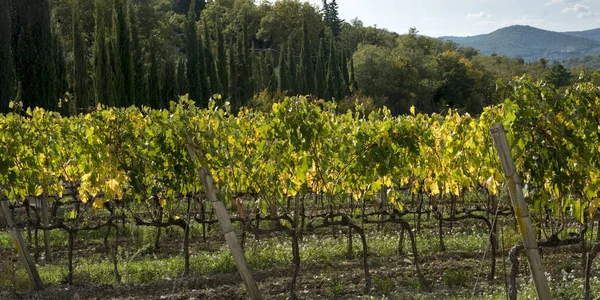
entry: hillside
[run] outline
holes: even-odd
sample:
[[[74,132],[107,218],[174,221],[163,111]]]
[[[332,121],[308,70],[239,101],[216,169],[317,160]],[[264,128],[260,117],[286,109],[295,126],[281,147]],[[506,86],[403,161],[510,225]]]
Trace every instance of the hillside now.
[[[580,37],[597,41],[600,41],[600,27],[596,29],[589,30],[583,31],[565,32],[563,33],[568,34],[574,36]]]
[[[545,57],[548,60],[563,60],[582,56],[600,51],[600,40],[594,40],[587,38],[581,36],[588,36],[592,37],[600,35],[600,30],[596,31],[592,30],[584,32],[570,33],[563,33],[544,30],[528,26],[517,25],[499,29],[491,33],[467,37],[441,37],[441,39],[454,41],[462,46],[469,46],[480,50],[482,54],[490,55],[494,53],[506,55],[512,57],[519,57],[529,61],[535,61]]]

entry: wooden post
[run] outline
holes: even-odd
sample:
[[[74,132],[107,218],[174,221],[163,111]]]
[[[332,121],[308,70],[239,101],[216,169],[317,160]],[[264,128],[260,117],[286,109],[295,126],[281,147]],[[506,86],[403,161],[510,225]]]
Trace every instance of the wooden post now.
[[[206,195],[212,205],[218,220],[222,232],[232,255],[239,274],[242,279],[250,298],[254,300],[260,300],[262,297],[247,262],[240,244],[238,240],[224,203],[218,200],[212,175],[206,161],[199,162],[196,154],[198,150],[200,157],[205,155],[195,147],[192,139],[188,134],[187,139],[187,149],[194,164],[197,170],[198,175],[203,183]]]
[[[44,228],[48,228],[49,224],[48,198],[48,193],[47,188],[44,188],[41,201],[42,219]],[[45,261],[49,262],[52,260],[51,253],[50,236],[50,232],[48,229],[44,229],[44,235],[45,257]]]
[[[5,220],[8,228],[15,244],[15,246],[30,280],[32,287],[37,290],[45,288],[34,263],[31,257],[27,246],[20,232],[17,228],[12,217],[9,206],[7,201],[1,198],[0,203],[0,209]]]
[[[504,128],[502,124],[496,124],[490,127],[494,145],[498,152],[499,157],[509,189],[509,192],[519,229],[521,235],[536,289],[538,299],[544,300],[551,299],[550,292],[544,272],[535,235],[535,232],[529,216],[528,207],[525,201],[520,182],[507,140]]]

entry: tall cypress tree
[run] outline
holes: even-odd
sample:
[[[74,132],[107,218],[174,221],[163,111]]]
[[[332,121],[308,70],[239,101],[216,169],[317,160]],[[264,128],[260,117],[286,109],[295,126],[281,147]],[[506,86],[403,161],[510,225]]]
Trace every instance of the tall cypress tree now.
[[[148,79],[148,102],[150,107],[157,108],[163,108],[163,101],[161,101],[161,95],[159,77],[159,72],[158,61],[156,55],[157,48],[155,38],[151,38],[150,42],[149,61],[149,68],[147,73]]]
[[[13,54],[15,67],[19,85],[19,94],[24,106],[38,106],[50,109],[56,109],[57,102],[55,89],[53,43],[50,22],[50,8],[47,0],[20,0],[12,2],[14,10],[13,36]],[[11,31],[1,33],[4,35]]]
[[[122,61],[121,44],[123,41],[120,31],[121,24],[119,18],[119,0],[114,0],[112,12],[112,29],[111,33],[110,46],[112,81],[112,87],[114,90],[113,101],[113,105],[119,107],[126,102],[127,95],[125,87],[125,80],[122,65]]]
[[[348,62],[346,56],[345,54],[344,56],[344,51],[341,51],[340,55],[341,71],[341,77],[343,80],[343,85],[341,89],[342,95],[347,95],[349,91],[350,82],[348,66]]]
[[[119,57],[119,68],[118,72],[122,82],[122,87],[119,87],[120,104],[125,106],[132,105],[135,92],[134,78],[135,74],[131,42],[131,24],[129,16],[130,14],[129,9],[133,9],[123,0],[115,0],[114,4],[115,6],[113,20],[113,33],[116,39],[116,44]]]
[[[217,92],[221,92],[225,99],[229,96],[228,88],[229,90],[228,67],[228,63],[227,52],[226,54],[222,31],[219,20],[217,20],[217,58],[218,62],[217,64],[218,78],[220,83],[221,89]]]
[[[315,89],[317,97],[321,98],[325,98],[325,91],[327,87],[326,76],[326,71],[327,69],[325,59],[325,50],[323,42],[323,39],[320,40],[315,73]]]
[[[310,42],[308,36],[308,31],[307,26],[305,21],[302,22],[303,29],[302,34],[301,57],[300,67],[302,78],[299,78],[303,86],[302,94],[308,94],[315,93],[315,82],[314,84],[315,77],[313,63],[311,55]]]
[[[209,83],[210,81],[211,93],[211,97],[213,93],[221,93],[222,89],[220,81],[218,78],[216,65],[215,58],[213,54],[212,45],[212,41],[205,18],[203,22],[204,32],[205,58],[207,69],[207,73]]]
[[[201,103],[202,99],[202,89],[200,75],[201,65],[200,63],[198,49],[199,51],[198,39],[195,20],[195,1],[191,1],[190,7],[187,18],[185,34],[186,38],[187,71],[187,75],[189,87],[189,97],[198,103]]]
[[[10,14],[9,13],[9,0],[0,0],[0,32],[3,32],[0,36],[0,113],[8,110],[9,102],[14,99],[16,87],[16,75],[14,67],[14,58],[11,46],[11,40],[10,40],[12,31]]]
[[[205,49],[204,44],[202,38],[198,35],[198,54],[200,83],[202,90],[202,99],[197,103],[202,107],[208,107],[208,101],[211,96],[210,85],[209,81],[207,77],[207,66],[205,58]]]
[[[80,1],[74,1],[72,18],[73,40],[73,78],[74,102],[71,107],[84,109],[85,112],[89,107],[89,103],[87,75],[85,56],[85,47],[82,33]]]
[[[58,28],[54,27],[52,31],[53,39],[53,55],[54,61],[53,65],[54,69],[53,75],[54,81],[54,90],[55,94],[52,99],[59,99],[64,98],[65,94],[68,89],[67,74],[66,65],[63,48],[58,31]],[[64,115],[70,115],[70,103],[63,103],[61,111]]]
[[[246,62],[247,62],[245,52],[244,42],[245,38],[241,35],[238,35],[236,40],[235,55],[235,83],[236,83],[234,92],[236,101],[235,100],[236,105],[234,106],[236,110],[245,105],[247,92],[247,86],[248,78]]]
[[[183,59],[179,61],[177,68],[177,95],[184,95],[188,93],[188,85],[186,73],[186,64],[184,60]]]
[[[330,44],[328,62],[328,68],[326,78],[327,86],[325,94],[325,100],[330,100],[336,97],[339,93],[339,77],[338,75],[339,71],[338,61],[336,57],[336,53],[335,42],[333,37],[331,37]]]
[[[299,92],[298,89],[298,82],[296,77],[297,73],[296,70],[297,64],[295,59],[293,43],[291,34],[288,39],[287,63],[288,65],[287,67],[289,75],[288,89],[290,95],[295,95]]]
[[[349,69],[350,75],[350,84],[349,88],[351,93],[353,93],[357,92],[358,88],[358,86],[357,82],[355,78],[355,73],[354,69],[353,56],[351,56],[350,59],[350,71]]]
[[[133,79],[129,90],[132,94],[129,97],[129,104],[134,105],[140,105],[146,101],[147,101],[147,90],[145,86],[146,81],[144,75],[145,71],[144,64],[144,55],[143,50],[140,44],[138,19],[136,10],[130,2],[128,11],[131,36],[131,40],[133,67],[132,65]]]
[[[231,105],[235,112],[238,107],[239,97],[237,79],[238,78],[237,74],[236,65],[235,52],[234,47],[232,42],[229,50],[228,51],[228,67],[229,71],[228,92],[229,97],[228,98]]]
[[[163,72],[164,76],[162,81],[163,84],[162,89],[162,95],[161,108],[168,108],[170,101],[177,101],[177,80],[175,63],[172,57],[168,57],[165,63]]]
[[[107,71],[106,67],[109,63],[107,50],[104,17],[103,0],[95,0],[95,20],[94,43],[93,49],[94,87],[94,105],[97,103],[107,103],[109,100],[109,85],[110,75]]]
[[[289,72],[287,68],[288,64],[286,60],[286,56],[287,44],[284,43],[281,47],[281,51],[279,55],[279,62],[278,83],[278,90],[279,92],[283,92],[289,89],[288,75],[288,71]]]

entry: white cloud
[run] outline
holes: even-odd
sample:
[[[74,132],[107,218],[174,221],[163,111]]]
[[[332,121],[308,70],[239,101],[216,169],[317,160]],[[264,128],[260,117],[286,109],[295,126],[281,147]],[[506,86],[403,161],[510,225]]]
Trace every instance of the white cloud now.
[[[569,3],[586,2],[590,0],[552,0],[548,2],[545,5],[561,4],[565,3]]]
[[[563,9],[561,13],[564,14],[573,13],[577,13],[578,18],[580,18],[595,17],[600,15],[598,12],[593,12],[588,6],[581,4],[575,4],[574,7],[567,7]]]
[[[488,19],[492,17],[491,14],[489,14],[485,12],[482,11],[478,13],[472,13],[467,15],[466,18],[467,19]]]
[[[540,18],[536,18],[528,15],[524,15],[520,18],[516,19],[512,19],[506,20],[502,23],[502,27],[504,27],[514,25],[529,25],[535,27],[541,28],[545,28],[555,26],[561,24],[546,21],[546,20]]]

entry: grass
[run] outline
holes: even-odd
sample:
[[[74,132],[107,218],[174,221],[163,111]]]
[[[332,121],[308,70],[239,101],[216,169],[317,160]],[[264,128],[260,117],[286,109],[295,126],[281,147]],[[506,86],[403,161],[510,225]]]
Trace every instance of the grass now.
[[[162,251],[154,255],[155,228],[130,226],[123,234],[127,239],[127,244],[120,250],[118,268],[124,284],[135,284],[150,283],[159,280],[181,278],[183,272],[184,260],[180,250],[182,231],[177,228],[170,229],[167,233],[163,232]],[[345,287],[331,263],[347,260],[347,238],[340,230],[334,239],[329,229],[311,234],[304,235],[300,243],[300,253],[303,265],[328,265],[321,276],[329,278],[330,297],[342,297]],[[103,245],[104,231],[92,232],[82,232],[77,235],[74,279],[76,284],[115,284],[112,262],[100,250],[103,246],[95,248],[87,245]],[[195,277],[234,273],[236,269],[226,245],[214,237],[220,236],[212,230],[209,243],[200,242],[201,226],[196,225],[191,228],[192,242],[190,250],[190,275]],[[261,270],[282,267],[288,268],[292,265],[291,243],[290,238],[280,234],[256,240],[251,234],[246,239],[246,256],[251,267],[256,270]],[[456,225],[453,230],[446,230],[444,238],[447,253],[479,253],[489,250],[487,230],[475,222]],[[578,272],[579,266],[563,262],[554,267],[549,279],[554,298],[574,299],[583,297],[583,280]],[[424,292],[415,276],[397,278],[375,275],[373,279],[375,296],[367,296],[363,299],[395,299],[393,293],[399,289],[413,293],[416,298],[428,299],[432,296]],[[42,280],[47,284],[58,286],[68,273],[65,250],[67,236],[64,231],[52,231],[51,238],[56,257],[52,264],[39,264],[38,268]],[[370,257],[397,257],[399,228],[390,224],[377,232],[374,227],[367,228],[367,238]],[[460,265],[441,274],[444,298],[451,299],[472,298],[474,279],[469,269],[463,269]],[[418,249],[422,257],[440,253],[439,238],[434,220],[422,222],[423,230],[416,235]],[[16,271],[0,273],[0,286],[18,290],[24,289],[30,284],[18,261],[14,259],[10,268]],[[477,299],[505,299],[502,283],[491,285],[481,282],[483,289],[477,293]],[[535,291],[527,278],[520,276],[519,299],[535,299]],[[504,231],[505,251],[519,241],[519,235],[508,224]],[[362,255],[362,246],[359,234],[355,234],[352,251],[357,262]],[[12,241],[8,233],[0,231],[0,250],[12,249]],[[410,240],[406,234],[402,247],[412,260]],[[600,293],[600,280],[594,278],[592,283],[594,294]],[[477,260],[484,270],[488,268],[488,260]],[[110,243],[115,237],[111,234]]]

